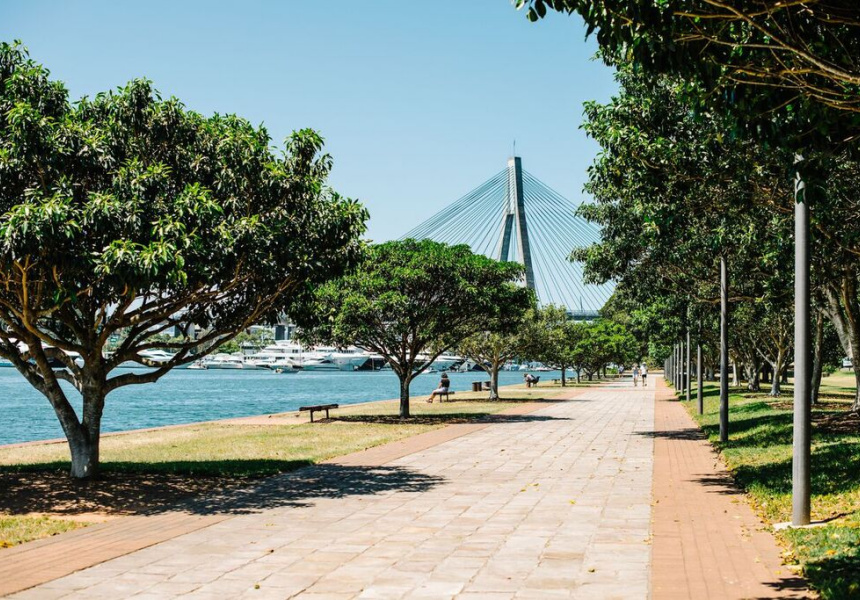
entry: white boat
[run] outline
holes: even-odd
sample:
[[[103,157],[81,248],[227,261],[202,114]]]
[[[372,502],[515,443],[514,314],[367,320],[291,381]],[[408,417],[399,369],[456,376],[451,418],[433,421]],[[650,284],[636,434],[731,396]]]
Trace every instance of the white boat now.
[[[457,370],[465,361],[463,357],[451,354],[443,353],[438,356],[432,361],[431,366],[434,369],[438,371]],[[418,355],[419,360],[425,361],[429,359],[429,354],[423,353]]]
[[[274,362],[270,365],[270,369],[274,372],[280,374],[285,374],[298,373],[300,369],[296,367],[294,363],[290,360],[280,360]]]
[[[374,355],[353,345],[343,349],[339,349],[332,347],[315,347],[310,358],[315,364],[318,359],[323,359],[320,362],[330,361],[336,365],[339,370],[346,371],[353,371],[358,370],[364,366]],[[307,355],[303,361],[303,366],[306,367],[308,362]]]
[[[145,350],[139,353],[142,358],[150,360],[156,363],[163,363],[167,362],[173,358],[175,354],[163,350],[153,349],[151,350]],[[142,369],[153,368],[133,360],[129,360],[119,364],[116,368],[127,369]],[[174,367],[179,369],[184,368],[188,368],[187,364]]]
[[[258,352],[244,357],[245,364],[253,365],[252,368],[274,368],[288,366],[294,367],[300,364],[305,352],[302,346],[290,341],[280,341],[265,347]]]
[[[432,364],[433,368],[442,371],[449,370],[460,366],[465,360],[463,357],[451,354],[443,353],[434,360]]]
[[[300,366],[301,370],[306,371],[339,371],[343,370],[339,364],[329,357],[323,356],[310,356],[303,359]]]
[[[240,356],[234,356],[229,354],[219,353],[208,357],[203,362],[203,366],[207,369],[226,369],[239,370],[244,369],[244,362]]]

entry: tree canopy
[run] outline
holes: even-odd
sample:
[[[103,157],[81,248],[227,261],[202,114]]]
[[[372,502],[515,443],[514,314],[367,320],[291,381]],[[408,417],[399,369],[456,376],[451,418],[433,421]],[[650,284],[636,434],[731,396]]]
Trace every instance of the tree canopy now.
[[[860,10],[854,0],[813,0],[798,2],[768,0],[517,0],[517,7],[525,8],[531,21],[547,16],[548,9],[581,16],[607,53],[607,59],[614,62],[633,62],[650,72],[683,74],[688,77],[693,102],[721,107],[742,116],[741,124],[754,123],[759,132],[784,136],[789,128],[797,138],[829,144],[855,139],[860,132]]]
[[[282,152],[274,152],[267,131],[233,115],[203,116],[187,109],[177,98],[162,99],[147,80],[135,80],[123,88],[71,103],[65,89],[19,45],[0,45],[0,351],[52,405],[70,442],[74,477],[92,476],[97,469],[101,417],[106,395],[122,386],[155,381],[175,366],[195,360],[194,352],[228,340],[255,322],[270,320],[291,309],[314,286],[338,275],[360,259],[367,212],[360,204],[342,198],[325,185],[332,158],[322,153],[322,138],[311,129],[293,133]],[[193,324],[204,330],[199,339],[182,338],[166,344],[152,337],[175,328],[187,332]],[[77,415],[59,381],[69,382],[83,396],[83,414]],[[144,351],[167,346],[176,354],[169,361],[153,362]],[[119,364],[131,360],[152,367],[147,372],[113,372]],[[121,331],[123,340],[110,356],[105,351],[109,338]]]

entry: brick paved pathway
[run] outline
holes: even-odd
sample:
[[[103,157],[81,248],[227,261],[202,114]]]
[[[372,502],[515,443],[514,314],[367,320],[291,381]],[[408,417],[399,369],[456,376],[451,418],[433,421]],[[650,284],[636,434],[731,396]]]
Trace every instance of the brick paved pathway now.
[[[645,598],[649,595],[651,494],[653,454],[653,390],[631,389],[628,383],[589,390],[574,399],[484,427],[379,465],[356,456],[272,479],[253,492],[228,498],[213,498],[195,508],[202,514],[228,512],[230,517],[209,526],[18,593],[17,598],[161,598],[187,595],[199,598],[454,598]]]
[[[735,487],[721,460],[675,395],[660,378],[655,378],[657,386],[655,429],[653,552],[652,589],[654,600],[721,599],[807,598],[805,583],[782,566],[778,547],[767,527],[759,520],[741,492]]]

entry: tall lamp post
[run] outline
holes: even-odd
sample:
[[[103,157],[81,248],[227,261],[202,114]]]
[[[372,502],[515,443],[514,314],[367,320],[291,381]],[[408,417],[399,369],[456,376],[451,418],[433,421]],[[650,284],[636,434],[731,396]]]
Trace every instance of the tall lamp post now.
[[[720,442],[727,442],[729,437],[728,423],[729,419],[729,406],[728,365],[729,361],[728,342],[728,272],[726,256],[720,256],[720,285],[721,307],[720,332],[720,390],[719,423]]]
[[[806,186],[798,169],[795,179],[795,325],[795,358],[793,414],[792,511],[792,524],[796,526],[809,524],[811,511],[810,492],[810,427],[811,413],[810,390],[810,295],[809,256],[809,208],[806,196]],[[798,154],[795,158],[796,165],[804,159]]]

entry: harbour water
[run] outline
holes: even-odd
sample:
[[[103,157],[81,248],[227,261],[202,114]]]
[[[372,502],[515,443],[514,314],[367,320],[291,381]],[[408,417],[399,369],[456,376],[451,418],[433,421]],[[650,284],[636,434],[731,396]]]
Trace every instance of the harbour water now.
[[[302,372],[295,374],[277,374],[267,370],[183,370],[173,370],[156,383],[122,388],[108,395],[103,421],[103,431],[108,432],[291,411],[308,404],[330,403],[347,404],[394,398],[399,396],[399,380],[391,371],[369,372]],[[0,429],[0,445],[21,442],[64,437],[57,419],[47,399],[32,388],[14,368],[0,368],[0,400],[6,419],[6,426]],[[428,395],[438,384],[440,373],[427,373],[416,378],[410,387],[413,396]],[[484,372],[464,373],[450,373],[453,391],[471,390],[471,382],[488,380]],[[500,375],[500,385],[523,383],[523,372],[503,371]],[[544,380],[560,377],[558,372],[539,373]],[[76,410],[80,411],[80,404],[76,392],[70,391]]]

